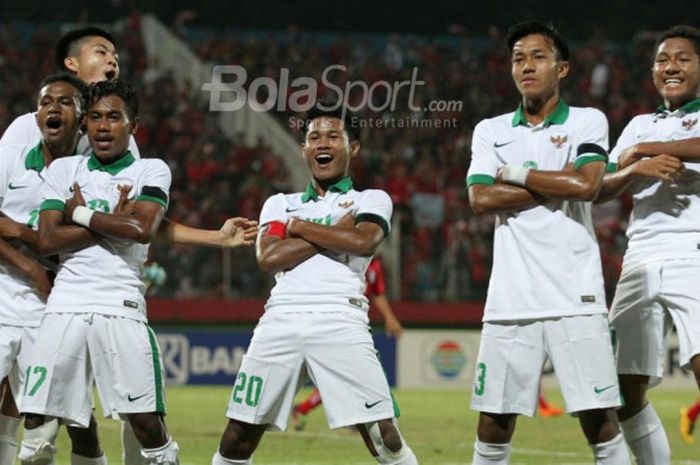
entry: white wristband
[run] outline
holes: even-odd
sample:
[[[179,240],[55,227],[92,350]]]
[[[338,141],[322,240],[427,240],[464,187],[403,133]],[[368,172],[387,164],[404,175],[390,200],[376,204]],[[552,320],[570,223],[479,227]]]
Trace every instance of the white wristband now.
[[[501,178],[504,182],[521,186],[524,186],[529,173],[530,169],[519,165],[508,164],[504,166],[501,174]]]
[[[74,210],[72,216],[72,221],[77,224],[85,227],[89,227],[90,220],[95,212],[91,209],[87,207],[83,206],[77,206]]]

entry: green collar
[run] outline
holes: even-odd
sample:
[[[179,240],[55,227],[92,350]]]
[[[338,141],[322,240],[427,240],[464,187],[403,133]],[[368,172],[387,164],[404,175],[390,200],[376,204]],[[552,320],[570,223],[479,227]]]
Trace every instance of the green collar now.
[[[44,169],[45,165],[45,161],[43,153],[41,150],[41,142],[29,151],[26,157],[25,162],[25,166],[27,170],[34,170],[40,172]]]
[[[554,124],[560,125],[565,123],[568,118],[569,112],[569,106],[560,98],[554,111],[545,117],[544,121],[544,125],[547,126]],[[516,127],[520,125],[528,125],[527,119],[526,119],[522,102],[514,114],[512,121],[512,127]]]
[[[677,110],[683,111],[686,115],[688,113],[692,113],[700,111],[700,97],[687,103]],[[662,104],[657,108],[655,113],[659,113],[670,112],[670,111],[666,106]]]
[[[345,177],[328,188],[329,193],[330,192],[346,193],[353,188],[353,183],[350,177]],[[317,201],[318,199],[318,195],[314,189],[313,184],[309,182],[305,191],[302,195],[301,198],[302,203],[306,203],[310,200]]]
[[[98,159],[93,151],[90,155],[87,166],[90,171],[96,170],[108,172],[111,175],[115,175],[135,162],[134,157],[129,150],[125,155],[109,164],[105,165]]]

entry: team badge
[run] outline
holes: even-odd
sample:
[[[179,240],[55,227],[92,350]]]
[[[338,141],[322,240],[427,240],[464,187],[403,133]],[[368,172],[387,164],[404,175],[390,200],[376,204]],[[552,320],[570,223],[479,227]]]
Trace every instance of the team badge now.
[[[691,131],[696,125],[698,121],[697,117],[696,119],[692,119],[684,120],[682,121],[682,125],[686,130]]]
[[[346,209],[353,205],[354,203],[353,199],[349,201],[339,202],[338,206],[341,208],[345,208]]]
[[[555,147],[557,149],[562,147],[568,140],[568,139],[567,135],[563,134],[559,135],[559,134],[555,135],[551,135],[550,140]]]

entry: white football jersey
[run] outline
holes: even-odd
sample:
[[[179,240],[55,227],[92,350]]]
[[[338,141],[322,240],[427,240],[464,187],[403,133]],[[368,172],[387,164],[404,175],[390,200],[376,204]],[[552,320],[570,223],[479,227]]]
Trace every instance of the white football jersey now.
[[[493,263],[483,321],[516,320],[602,313],[607,312],[599,250],[592,223],[590,202],[549,199],[542,204],[517,212],[500,213],[496,215],[494,238]],[[539,170],[563,170],[570,162],[577,169],[589,162],[607,160],[608,136],[607,120],[600,111],[590,108],[568,107],[561,99],[556,110],[537,126],[528,125],[521,107],[517,111],[481,121],[474,130],[472,144],[472,159],[467,178],[467,185],[480,184],[490,185],[494,183],[499,170],[506,164],[515,164]]]
[[[0,145],[10,144],[15,145],[32,146],[41,142],[42,136],[36,120],[36,112],[30,112],[15,118],[5,131],[0,139]],[[92,151],[89,145],[87,134],[82,134],[78,142],[76,153],[88,156]],[[141,158],[135,139],[131,135],[129,145],[129,149],[135,158]]]
[[[0,149],[0,211],[7,217],[36,230],[38,226],[39,209],[42,197],[42,187],[46,168],[40,145],[33,146],[3,145]],[[44,308],[44,303],[28,278],[13,267],[0,262],[0,324],[36,327],[40,324]]]
[[[671,183],[650,179],[635,180],[629,189],[633,196],[633,208],[627,230],[629,241],[624,260],[626,266],[643,261],[691,257],[700,255],[700,162],[684,162],[685,170],[679,179]],[[637,143],[654,141],[663,142],[700,137],[700,99],[697,99],[672,112],[660,107],[655,113],[640,115],[632,119],[625,128],[610,156],[610,163],[616,165],[622,152],[627,148]]]
[[[281,305],[330,304],[348,304],[367,310],[368,301],[364,294],[365,286],[365,273],[372,257],[363,257],[329,252],[325,251],[317,254],[288,270],[276,273],[276,283],[266,304],[266,312]],[[292,194],[277,194],[267,199],[262,209],[260,217],[261,235],[265,230],[265,225],[274,221],[285,223],[292,217],[297,217],[323,225],[335,225],[345,214],[354,213],[355,222],[369,221],[377,224],[383,229],[385,236],[389,233],[393,206],[388,194],[380,190],[355,191],[352,187],[352,180],[345,178],[329,188],[324,197],[319,197],[309,183],[306,191]]]
[[[61,254],[58,273],[46,308],[46,312],[91,312],[132,318],[146,321],[145,286],[140,278],[144,262],[147,258],[148,245],[117,238],[103,237],[95,244]],[[116,206],[120,196],[118,185],[131,185],[132,189],[129,195],[130,199],[159,202],[166,209],[172,173],[161,159],[136,159],[128,152],[124,157],[108,165],[103,165],[93,154],[88,157],[76,156],[59,159],[53,162],[47,171],[41,210],[64,210],[64,200],[72,196],[73,183],[77,182],[88,207],[100,212],[111,213]]]

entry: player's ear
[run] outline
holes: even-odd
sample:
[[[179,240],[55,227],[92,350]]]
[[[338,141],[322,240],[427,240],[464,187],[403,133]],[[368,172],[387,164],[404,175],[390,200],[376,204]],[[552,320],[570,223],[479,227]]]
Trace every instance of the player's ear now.
[[[303,142],[301,142],[300,145],[301,149],[299,153],[300,154],[300,158],[305,159],[305,157],[304,150],[306,145],[305,141]]]
[[[350,143],[350,158],[353,158],[359,154],[360,148],[360,141],[356,139]]]
[[[67,70],[75,74],[79,73],[78,72],[78,67],[79,67],[77,58],[69,56],[64,58],[64,65]]]
[[[558,79],[562,79],[568,75],[569,71],[569,62],[567,61],[563,61],[563,60],[558,63],[559,68],[558,73]]]
[[[131,122],[131,127],[130,134],[134,135],[137,131],[139,123],[140,122],[139,117],[135,117],[133,120],[132,124]]]

